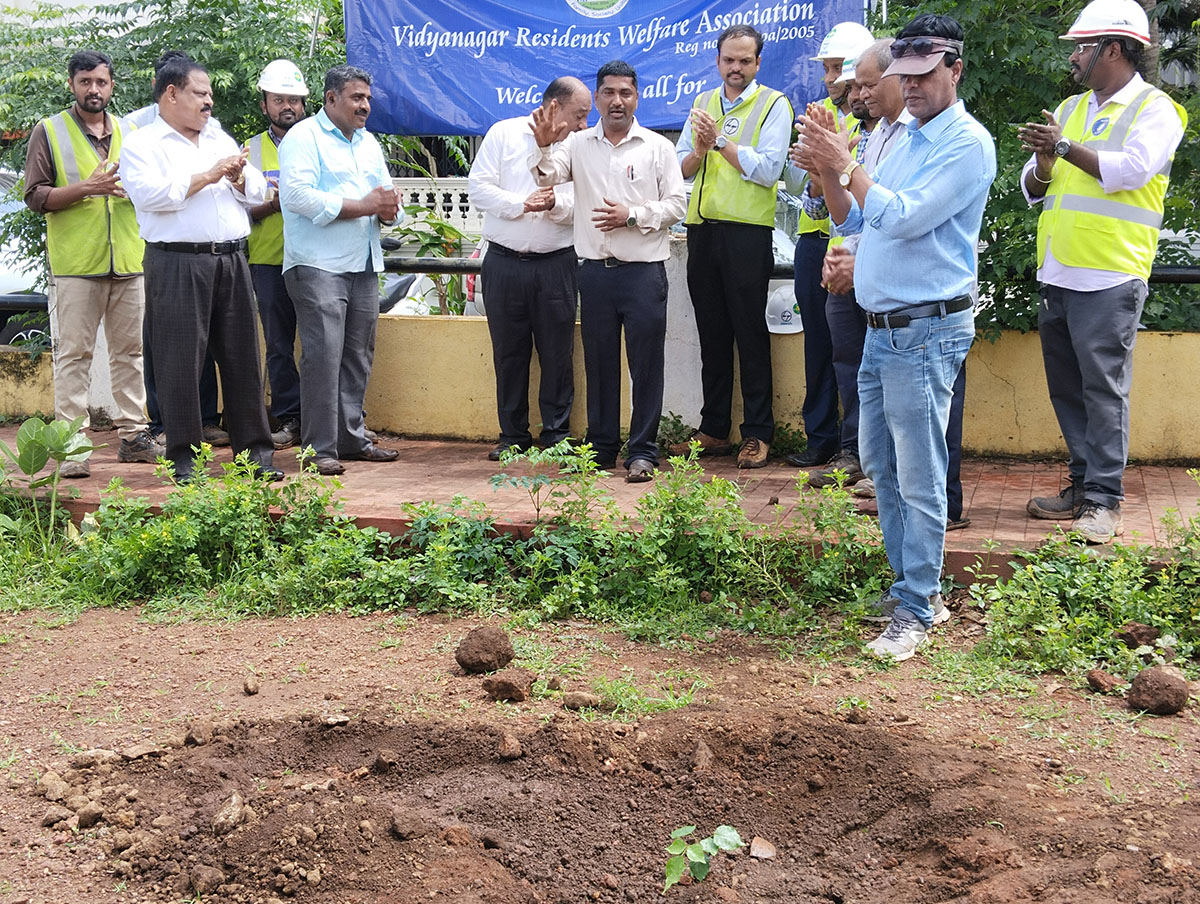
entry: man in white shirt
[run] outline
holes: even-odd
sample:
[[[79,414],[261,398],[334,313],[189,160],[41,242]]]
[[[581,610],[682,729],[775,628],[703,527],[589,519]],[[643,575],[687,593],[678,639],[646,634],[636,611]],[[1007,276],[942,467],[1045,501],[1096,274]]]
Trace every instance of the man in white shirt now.
[[[211,350],[220,368],[227,421],[235,454],[245,450],[263,478],[280,479],[283,473],[273,467],[273,447],[264,404],[251,279],[245,252],[249,223],[247,208],[266,200],[266,182],[261,172],[247,164],[236,143],[211,121],[212,91],[207,71],[190,58],[170,60],[157,74],[155,92],[160,113],[151,125],[134,131],[124,145],[120,168],[121,180],[136,210],[140,234],[145,241],[146,329],[158,365],[157,382],[167,443],[166,456],[173,464],[177,481],[190,480],[196,451],[203,441],[198,381],[206,347]]]
[[[1156,248],[1172,158],[1186,128],[1187,112],[1162,92],[1145,83],[1137,71],[1150,38],[1146,14],[1136,0],[1098,0],[1087,5],[1063,39],[1076,42],[1069,60],[1074,79],[1091,90],[1063,101],[1053,115],[1043,110],[1045,123],[1028,123],[1018,132],[1025,148],[1033,152],[1021,179],[1029,203],[1044,203],[1038,224],[1037,259],[1042,290],[1038,324],[1050,397],[1070,455],[1070,484],[1054,497],[1033,497],[1026,508],[1034,518],[1073,520],[1072,526],[1087,542],[1103,544],[1122,534],[1123,473],[1128,453],[1132,354]]]
[[[622,327],[632,384],[632,411],[625,464],[628,482],[649,482],[658,464],[657,433],[662,411],[667,288],[665,261],[669,256],[669,227],[682,219],[686,211],[685,186],[672,143],[638,124],[634,115],[638,104],[637,72],[624,61],[613,60],[597,72],[595,101],[601,120],[594,128],[568,134],[567,124],[557,121],[557,103],[533,110],[532,130],[538,147],[528,161],[538,185],[547,186],[573,180],[577,215],[574,219],[575,248],[583,261],[579,274],[581,326],[587,384],[588,437],[600,467],[613,467],[620,448],[620,346]]]
[[[572,241],[573,193],[569,187],[538,188],[526,163],[536,147],[529,115],[498,121],[484,137],[470,171],[469,188],[472,205],[484,212],[482,234],[488,245],[483,267],[489,331],[492,339],[500,436],[498,444],[487,457],[496,462],[505,448],[529,449],[533,443],[529,427],[529,373],[532,350],[536,346],[540,368],[539,407],[542,419],[540,439],[543,446],[551,446],[569,436],[569,420],[574,394],[573,349],[577,302],[577,260]],[[558,121],[566,123],[568,131],[585,130],[592,103],[589,89],[575,77],[560,77],[551,82],[543,94],[542,107],[555,103]]]

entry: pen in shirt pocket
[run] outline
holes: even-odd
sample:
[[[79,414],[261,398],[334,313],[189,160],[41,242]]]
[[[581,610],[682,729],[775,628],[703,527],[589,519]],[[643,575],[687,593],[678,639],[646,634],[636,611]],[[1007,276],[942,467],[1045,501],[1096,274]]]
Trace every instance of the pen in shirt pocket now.
[[[635,178],[635,174],[634,167],[630,164],[627,168],[627,175],[628,179],[632,182]]]

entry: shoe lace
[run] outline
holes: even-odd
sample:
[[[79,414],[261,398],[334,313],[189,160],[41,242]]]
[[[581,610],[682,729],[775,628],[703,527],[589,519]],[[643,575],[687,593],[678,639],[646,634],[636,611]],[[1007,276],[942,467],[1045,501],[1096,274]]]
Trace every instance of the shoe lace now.
[[[900,608],[896,608],[889,623],[882,634],[882,639],[894,642],[898,642],[917,620],[905,610]]]
[[[1097,502],[1088,500],[1083,502],[1076,516],[1076,520],[1082,519],[1086,516],[1094,514],[1105,509],[1106,507]]]
[[[745,439],[742,449],[743,454],[756,455],[759,453],[761,446],[761,441],[755,437],[750,437]]]

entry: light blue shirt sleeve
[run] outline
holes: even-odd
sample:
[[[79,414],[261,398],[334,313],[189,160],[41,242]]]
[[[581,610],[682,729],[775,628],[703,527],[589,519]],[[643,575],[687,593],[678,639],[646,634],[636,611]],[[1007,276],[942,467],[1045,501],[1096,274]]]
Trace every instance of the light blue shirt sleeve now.
[[[324,226],[336,220],[341,210],[344,196],[319,189],[321,170],[320,155],[317,140],[320,134],[314,131],[287,136],[293,140],[284,140],[279,147],[280,170],[287,173],[287,178],[280,181],[280,204],[288,210],[309,220],[315,225]]]
[[[792,125],[791,105],[785,96],[776,100],[769,111],[759,132],[758,145],[743,144],[738,146],[737,155],[743,179],[767,187],[774,187],[779,180],[786,164],[790,170],[795,168],[786,162]],[[689,120],[685,120],[676,147],[676,155],[681,167],[684,159],[695,149]],[[721,91],[722,108],[726,111],[732,106]],[[800,194],[798,187],[794,193]]]

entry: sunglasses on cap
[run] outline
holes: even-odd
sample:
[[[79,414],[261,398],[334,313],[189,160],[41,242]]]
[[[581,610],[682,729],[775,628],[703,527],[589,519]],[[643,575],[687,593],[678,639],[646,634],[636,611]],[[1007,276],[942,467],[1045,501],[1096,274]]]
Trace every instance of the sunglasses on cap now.
[[[908,56],[928,56],[936,53],[953,52],[961,56],[964,46],[962,41],[934,36],[916,36],[916,37],[897,39],[890,45],[890,54],[895,60]]]

